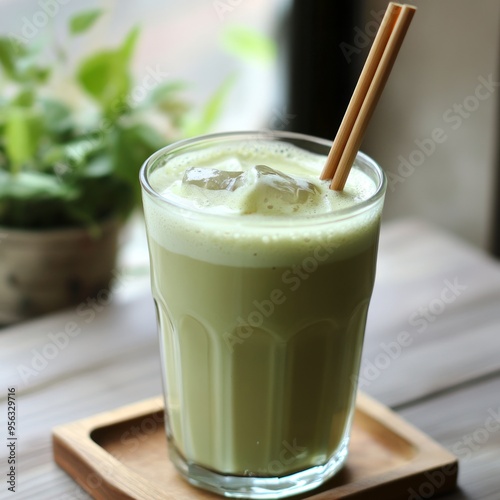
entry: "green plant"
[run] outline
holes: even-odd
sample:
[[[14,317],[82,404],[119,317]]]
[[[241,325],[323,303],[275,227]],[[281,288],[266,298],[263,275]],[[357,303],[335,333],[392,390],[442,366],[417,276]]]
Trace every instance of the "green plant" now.
[[[74,104],[51,94],[51,83],[66,66],[67,56],[60,47],[56,47],[53,65],[41,64],[42,57],[48,58],[40,48],[17,45],[7,38],[0,38],[0,66],[3,76],[0,104],[0,226],[35,229],[74,226],[91,226],[110,216],[126,217],[139,200],[138,170],[145,159],[153,152],[184,133],[183,128],[199,133],[211,126],[220,110],[229,85],[226,80],[202,111],[198,126],[184,120],[190,108],[181,95],[185,85],[179,82],[160,81],[145,98],[136,103],[131,97],[134,89],[130,67],[139,32],[133,28],[118,48],[98,51],[77,63],[76,72],[67,84],[89,100],[93,112],[84,117],[74,109]],[[72,36],[85,34],[102,14],[100,10],[82,12],[70,20],[69,31]],[[152,113],[166,119],[172,129],[177,131],[176,137],[168,137],[149,121]]]

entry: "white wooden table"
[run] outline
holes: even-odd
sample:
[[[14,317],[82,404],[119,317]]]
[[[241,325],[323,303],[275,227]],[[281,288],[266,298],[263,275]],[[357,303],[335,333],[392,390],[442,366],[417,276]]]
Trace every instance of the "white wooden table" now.
[[[417,220],[405,220],[383,225],[377,279],[369,317],[360,383],[362,389],[390,407],[457,455],[460,460],[459,489],[443,499],[500,499],[500,264],[477,250],[431,226]],[[154,311],[147,277],[124,280],[112,303],[89,302],[79,308],[0,330],[0,440],[0,499],[89,499],[88,495],[65,473],[56,466],[52,458],[51,431],[53,427],[160,394],[161,386]],[[8,389],[13,387],[16,393],[17,444],[16,449],[16,493],[8,492],[6,432]],[[429,478],[428,483],[419,485],[421,497],[427,498],[438,478]]]

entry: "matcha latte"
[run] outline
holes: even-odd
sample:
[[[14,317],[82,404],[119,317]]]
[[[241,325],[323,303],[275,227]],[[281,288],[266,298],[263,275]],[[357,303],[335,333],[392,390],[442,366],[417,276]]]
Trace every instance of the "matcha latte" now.
[[[272,132],[220,134],[181,142],[160,150],[148,160],[140,172],[150,253],[152,288],[158,312],[169,447],[172,460],[191,483],[225,495],[244,498],[279,498],[311,489],[328,479],[343,465],[346,455],[367,311],[374,280],[378,235],[385,185],[384,175],[372,160],[359,154],[343,192],[330,191],[327,181],[318,180],[331,144],[326,141],[298,134]]]

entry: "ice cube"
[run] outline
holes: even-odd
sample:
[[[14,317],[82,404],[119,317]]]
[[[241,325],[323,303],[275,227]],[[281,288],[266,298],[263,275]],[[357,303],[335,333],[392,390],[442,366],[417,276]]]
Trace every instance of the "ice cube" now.
[[[243,184],[244,172],[236,171],[225,171],[214,168],[204,168],[192,167],[185,170],[182,182],[183,186],[188,185],[193,185],[210,190],[220,190],[233,191]]]
[[[178,184],[180,195],[185,198],[194,200],[197,206],[205,208],[213,208],[219,211],[223,210],[229,213],[252,214],[268,214],[272,215],[291,214],[299,211],[311,202],[316,205],[321,195],[321,188],[305,179],[292,177],[265,165],[255,165],[243,172],[238,170],[225,170],[209,167],[193,167],[186,169],[181,183]]]
[[[308,201],[309,197],[321,193],[318,187],[304,179],[294,178],[265,165],[257,165],[251,168],[254,172],[256,186],[260,185],[270,198],[278,199],[292,203],[304,203]]]
[[[302,206],[321,195],[320,188],[304,179],[294,178],[265,165],[256,165],[247,171],[245,177],[245,183],[242,189],[242,198],[241,205],[243,213],[250,214],[254,213],[279,215],[280,214],[290,214],[299,211]]]

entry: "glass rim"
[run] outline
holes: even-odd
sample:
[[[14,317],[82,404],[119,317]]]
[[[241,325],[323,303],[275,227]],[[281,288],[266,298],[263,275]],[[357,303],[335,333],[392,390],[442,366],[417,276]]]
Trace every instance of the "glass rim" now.
[[[260,225],[280,226],[287,221],[292,220],[296,223],[302,221],[342,220],[363,212],[373,206],[384,197],[387,186],[387,179],[385,173],[378,163],[365,153],[359,151],[355,160],[367,166],[376,174],[376,189],[368,198],[354,205],[331,212],[318,214],[280,215],[268,215],[262,216],[234,214],[219,214],[211,212],[206,212],[199,208],[186,206],[162,195],[153,188],[149,181],[148,175],[159,159],[168,154],[177,151],[186,151],[189,146],[201,145],[202,143],[211,144],[219,143],[224,140],[230,141],[260,139],[298,141],[323,146],[330,149],[333,141],[311,135],[293,132],[276,130],[262,131],[251,130],[211,133],[177,141],[163,147],[148,157],[142,165],[139,174],[140,183],[144,193],[148,195],[155,201],[199,218],[213,218],[223,220],[227,222],[233,220],[248,223],[254,222]]]

